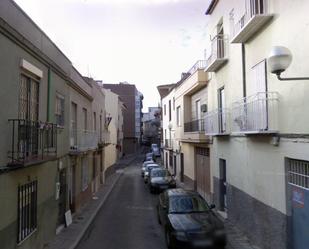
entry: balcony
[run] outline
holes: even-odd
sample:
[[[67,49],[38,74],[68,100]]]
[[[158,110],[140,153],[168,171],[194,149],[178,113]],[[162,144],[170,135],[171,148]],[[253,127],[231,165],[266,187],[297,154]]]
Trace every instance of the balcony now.
[[[204,70],[206,66],[206,61],[204,60],[198,60],[189,70],[187,73],[189,74],[187,75],[191,75],[195,73],[196,71],[200,70]]]
[[[211,53],[206,62],[205,72],[215,72],[221,68],[227,61],[228,60],[227,55],[227,42],[228,40],[226,36],[222,35],[216,35],[211,42]]]
[[[70,132],[70,149],[72,152],[77,151],[75,152],[91,150],[97,148],[99,141],[99,134],[97,131],[91,130],[84,130],[72,129]]]
[[[173,149],[173,144],[171,139],[165,139],[164,142],[164,148],[169,149]]]
[[[211,112],[207,112],[205,116],[205,134],[208,135],[214,136],[225,135],[229,135],[230,131],[230,125],[229,127],[230,119],[230,113],[229,109],[217,109]]]
[[[231,43],[245,43],[273,18],[274,15],[269,13],[268,6],[268,0],[245,0],[246,4],[245,13],[241,17],[234,25],[234,30],[232,30],[232,38]]]
[[[205,130],[204,120],[202,119],[196,119],[198,120],[194,120],[189,122],[184,123],[184,132],[204,132]]]
[[[11,148],[8,152],[8,156],[9,160],[8,166],[24,166],[32,164],[38,163],[52,159],[56,158],[57,150],[57,124],[38,122],[40,121],[32,121],[21,119],[10,119],[9,123],[11,127]]]
[[[256,94],[245,98],[237,102],[233,103],[232,116],[232,133],[257,134],[267,134],[278,133],[278,103],[279,101],[277,92],[260,92]]]

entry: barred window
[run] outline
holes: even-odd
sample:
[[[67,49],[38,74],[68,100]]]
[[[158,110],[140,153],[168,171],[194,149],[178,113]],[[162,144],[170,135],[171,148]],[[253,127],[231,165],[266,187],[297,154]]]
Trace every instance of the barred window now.
[[[309,161],[305,161],[299,160],[290,159],[289,161],[288,168],[288,180],[290,185],[292,185],[307,189],[309,189]]]
[[[55,106],[55,114],[56,124],[60,126],[64,126],[64,96],[61,95],[57,93],[56,95]]]
[[[19,243],[28,237],[36,230],[37,226],[37,180],[18,186],[18,227],[17,242]]]

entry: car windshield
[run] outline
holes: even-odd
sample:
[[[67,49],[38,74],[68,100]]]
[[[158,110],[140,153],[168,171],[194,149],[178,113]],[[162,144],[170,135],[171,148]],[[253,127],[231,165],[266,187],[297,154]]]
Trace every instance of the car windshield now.
[[[151,177],[165,177],[170,176],[170,173],[166,170],[154,170],[152,171],[151,172]]]
[[[204,212],[209,211],[209,208],[205,201],[199,196],[172,196],[171,198],[170,196],[169,207],[169,213],[187,213]]]

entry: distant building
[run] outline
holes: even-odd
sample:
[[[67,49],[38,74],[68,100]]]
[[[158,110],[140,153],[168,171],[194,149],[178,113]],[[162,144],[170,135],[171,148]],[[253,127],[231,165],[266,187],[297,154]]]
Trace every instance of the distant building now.
[[[123,151],[125,154],[130,153],[134,153],[138,149],[141,139],[142,130],[141,123],[142,114],[141,111],[143,107],[142,101],[144,96],[139,92],[134,84],[122,83],[118,84],[103,84],[103,88],[108,89],[117,94],[122,100],[124,104],[127,108],[124,113],[124,125]]]
[[[143,119],[142,117],[143,127],[143,135],[142,137],[143,143],[147,143],[150,144],[155,143],[159,145],[160,145],[160,134],[161,127],[160,129],[161,122],[160,118],[161,114],[161,108],[159,107],[149,107],[147,113],[143,113]]]

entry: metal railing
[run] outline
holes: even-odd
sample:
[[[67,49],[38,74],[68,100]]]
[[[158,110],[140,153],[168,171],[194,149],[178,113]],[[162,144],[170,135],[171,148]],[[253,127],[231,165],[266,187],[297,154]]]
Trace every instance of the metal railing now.
[[[11,126],[11,147],[9,151],[8,150],[9,165],[21,165],[35,161],[45,160],[50,157],[55,157],[57,152],[57,126],[56,124],[40,122],[41,121],[33,121],[22,119],[8,119]]]
[[[216,110],[209,112],[206,113],[205,118],[205,134],[208,135],[213,135],[228,134],[230,133],[230,129],[229,125],[230,121],[230,113],[229,109],[216,109]]]
[[[70,132],[70,146],[71,150],[82,150],[93,149],[97,147],[98,146],[99,138],[99,134],[97,131],[91,130],[84,130],[72,129]]]
[[[206,65],[206,60],[198,60],[190,69],[187,73],[191,75],[195,73],[197,70],[201,69],[205,69]]]
[[[226,35],[216,35],[211,41],[211,53],[206,62],[206,68],[216,60],[221,59],[227,59],[227,52],[228,48],[227,44],[228,39]]]
[[[250,20],[253,16],[257,15],[268,14],[268,10],[269,0],[245,0],[245,13],[242,14],[239,20],[235,23],[233,27],[232,34],[233,37],[240,32],[243,28]]]
[[[278,103],[279,101],[277,92],[260,92],[256,94],[245,98],[241,100],[233,103],[232,113],[232,117],[233,125],[232,130],[233,132],[256,133],[263,133],[278,132]]]
[[[170,139],[165,139],[164,142],[164,147],[167,148],[173,148],[172,140]]]
[[[188,122],[184,123],[184,132],[201,132],[205,131],[205,126],[204,119],[198,119]]]

